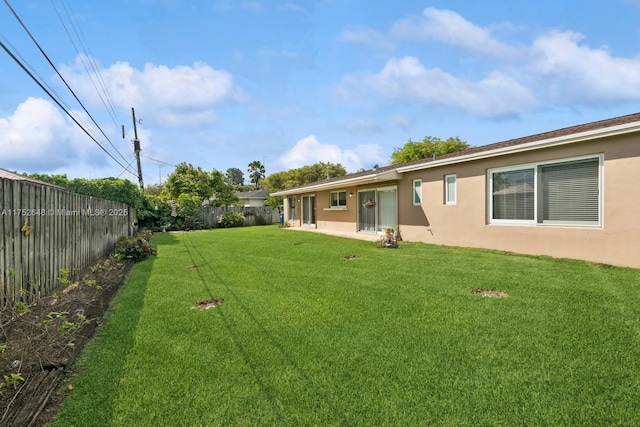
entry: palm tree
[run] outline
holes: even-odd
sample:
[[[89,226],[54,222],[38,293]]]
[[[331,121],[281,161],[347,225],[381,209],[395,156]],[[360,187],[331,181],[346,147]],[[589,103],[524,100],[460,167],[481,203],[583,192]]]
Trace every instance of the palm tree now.
[[[263,164],[259,161],[252,161],[248,166],[248,170],[247,170],[249,174],[250,182],[254,184],[256,189],[258,189],[258,185],[261,179],[265,178],[265,168]]]

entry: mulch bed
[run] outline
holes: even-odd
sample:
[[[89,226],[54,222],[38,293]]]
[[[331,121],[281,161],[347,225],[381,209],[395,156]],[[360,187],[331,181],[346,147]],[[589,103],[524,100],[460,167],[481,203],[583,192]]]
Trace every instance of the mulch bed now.
[[[70,382],[72,364],[88,340],[102,323],[110,302],[120,288],[133,265],[132,261],[116,261],[109,259],[101,262],[79,275],[79,280],[60,287],[50,296],[43,298],[31,306],[27,312],[20,313],[13,307],[8,307],[0,311],[0,345],[6,345],[4,352],[0,353],[0,382],[6,377],[19,376],[15,381],[3,381],[4,385],[0,390],[0,426],[45,426],[52,420],[64,398],[73,388]]]

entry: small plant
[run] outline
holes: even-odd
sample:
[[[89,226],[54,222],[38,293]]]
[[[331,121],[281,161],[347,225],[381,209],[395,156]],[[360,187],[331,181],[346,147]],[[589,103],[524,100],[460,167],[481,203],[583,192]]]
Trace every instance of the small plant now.
[[[104,268],[105,268],[103,263],[100,263],[90,267],[91,272],[94,274],[98,274],[104,270]]]
[[[60,270],[58,279],[58,283],[63,286],[67,286],[70,284],[70,280],[69,276],[70,274],[70,270],[68,269],[64,269],[64,268]]]
[[[6,351],[7,347],[7,345],[5,344],[1,344],[0,347],[0,354],[4,353]]]
[[[3,380],[2,386],[7,387],[13,386],[15,388],[18,383],[21,382],[25,381],[24,377],[19,373],[12,373],[9,375],[4,375],[3,378],[4,382]]]
[[[29,311],[29,306],[25,303],[21,301],[20,301],[16,303],[16,308],[15,306],[16,311],[20,314],[23,314]]]
[[[85,280],[84,283],[86,286],[91,287],[95,286],[96,284],[96,280]]]
[[[240,227],[244,225],[245,216],[240,212],[228,211],[222,214],[218,219],[218,227],[223,228]]]

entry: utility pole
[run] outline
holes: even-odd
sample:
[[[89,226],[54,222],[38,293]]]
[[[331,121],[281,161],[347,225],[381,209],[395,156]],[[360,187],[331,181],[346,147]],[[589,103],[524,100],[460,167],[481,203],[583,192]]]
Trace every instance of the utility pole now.
[[[134,147],[134,153],[136,157],[139,183],[140,188],[144,191],[144,186],[142,172],[141,168],[140,153],[141,149],[140,148],[140,142],[138,138],[137,131],[137,125],[135,115],[135,111],[132,106],[132,113],[134,133],[134,141],[133,139]]]

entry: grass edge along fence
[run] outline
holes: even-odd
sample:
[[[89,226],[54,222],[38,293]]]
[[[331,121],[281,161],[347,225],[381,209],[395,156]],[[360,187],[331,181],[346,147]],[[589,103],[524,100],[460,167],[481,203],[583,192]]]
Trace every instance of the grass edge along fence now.
[[[89,266],[112,251],[119,237],[133,235],[137,228],[136,212],[126,204],[73,193],[59,187],[9,179],[0,179],[0,308],[21,303],[28,305],[49,294],[59,285],[59,279]]]

